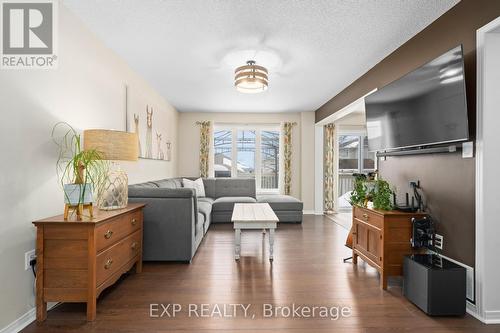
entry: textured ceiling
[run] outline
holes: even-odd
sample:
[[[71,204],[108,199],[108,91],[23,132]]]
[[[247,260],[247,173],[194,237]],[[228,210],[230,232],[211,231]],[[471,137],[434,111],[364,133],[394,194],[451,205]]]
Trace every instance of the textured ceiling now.
[[[453,6],[459,0],[253,0],[113,0],[63,0],[64,4],[80,17],[86,25],[145,78],[179,111],[248,112],[290,112],[315,110],[346,87],[381,60]],[[269,89],[262,94],[248,95],[238,93],[233,86],[233,71],[236,66],[244,64],[249,58],[253,58],[260,64],[270,69]]]

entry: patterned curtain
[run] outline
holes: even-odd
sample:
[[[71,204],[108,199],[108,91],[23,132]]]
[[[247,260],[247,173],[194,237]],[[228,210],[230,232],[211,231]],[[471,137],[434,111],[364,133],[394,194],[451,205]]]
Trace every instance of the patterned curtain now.
[[[325,147],[324,156],[324,208],[325,212],[332,212],[334,209],[334,141],[335,139],[334,124],[328,124],[324,126]]]
[[[208,177],[209,173],[209,157],[211,137],[211,122],[209,121],[196,122],[200,127],[200,158],[199,162],[200,176],[204,178]]]
[[[282,126],[283,140],[283,171],[284,175],[283,180],[283,191],[285,195],[289,195],[291,192],[291,180],[292,172],[291,168],[292,146],[292,127],[297,123],[289,122],[284,122]]]

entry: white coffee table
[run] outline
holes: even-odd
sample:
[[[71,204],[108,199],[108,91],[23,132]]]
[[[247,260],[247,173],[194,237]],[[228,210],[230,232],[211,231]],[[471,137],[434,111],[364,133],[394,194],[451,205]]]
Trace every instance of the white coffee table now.
[[[273,259],[274,232],[279,221],[276,215],[268,203],[238,203],[234,205],[232,217],[233,226],[235,231],[235,260],[240,260],[241,242],[241,229],[262,229],[265,234],[265,229],[269,229],[269,260],[272,261]]]

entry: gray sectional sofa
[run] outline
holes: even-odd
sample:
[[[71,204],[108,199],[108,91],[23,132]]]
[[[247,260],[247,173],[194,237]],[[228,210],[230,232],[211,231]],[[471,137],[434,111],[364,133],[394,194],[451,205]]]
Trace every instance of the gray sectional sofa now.
[[[139,202],[148,204],[144,210],[144,227],[143,260],[148,261],[191,261],[211,223],[230,223],[234,204],[243,203],[268,202],[273,209],[281,222],[301,223],[303,206],[301,201],[290,196],[273,194],[256,196],[255,179],[223,178],[204,178],[205,197],[197,197],[195,189],[183,188],[182,178],[173,178],[131,185],[129,187],[129,202]],[[190,179],[196,178],[186,177]]]

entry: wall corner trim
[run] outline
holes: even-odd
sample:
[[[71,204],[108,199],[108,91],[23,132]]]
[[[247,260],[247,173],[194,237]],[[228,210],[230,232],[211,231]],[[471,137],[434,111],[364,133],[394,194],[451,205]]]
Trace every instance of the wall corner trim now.
[[[474,317],[487,324],[496,324],[500,323],[500,310],[486,310],[485,296],[488,292],[485,282],[486,278],[486,267],[488,263],[486,256],[488,252],[483,244],[487,238],[487,234],[486,225],[487,217],[483,211],[485,206],[485,198],[488,193],[485,193],[484,164],[484,111],[485,97],[484,92],[485,82],[485,78],[484,74],[486,53],[485,47],[486,43],[486,35],[500,28],[500,16],[477,30],[476,35],[477,65],[476,92],[476,139],[475,194],[476,208],[475,212],[476,228],[475,232],[476,242],[475,249],[476,297],[475,315],[471,313]]]
[[[478,313],[478,309],[477,306],[468,301],[467,302],[466,309],[467,313],[475,318],[480,321],[486,324],[500,324],[500,311],[486,311],[482,314]]]

